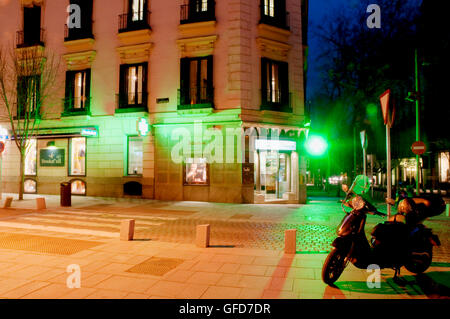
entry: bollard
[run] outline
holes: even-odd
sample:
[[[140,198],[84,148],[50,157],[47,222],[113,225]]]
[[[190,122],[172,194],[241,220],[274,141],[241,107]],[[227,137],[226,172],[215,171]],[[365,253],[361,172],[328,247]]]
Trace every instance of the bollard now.
[[[46,208],[46,203],[45,198],[36,198],[36,206],[37,210],[47,209]]]
[[[446,216],[449,217],[450,217],[450,204],[447,204],[446,207]]]
[[[196,246],[201,248],[205,248],[209,247],[210,241],[210,225],[208,224],[206,225],[197,225],[196,232]]]
[[[10,208],[12,203],[13,199],[12,197],[7,197],[4,203],[3,208]]]
[[[296,252],[296,234],[297,230],[296,229],[292,229],[290,230],[286,230],[285,233],[285,253],[288,254],[295,254]]]
[[[136,220],[124,220],[121,222],[120,235],[120,240],[125,241],[129,241],[133,240],[134,235],[135,221]]]

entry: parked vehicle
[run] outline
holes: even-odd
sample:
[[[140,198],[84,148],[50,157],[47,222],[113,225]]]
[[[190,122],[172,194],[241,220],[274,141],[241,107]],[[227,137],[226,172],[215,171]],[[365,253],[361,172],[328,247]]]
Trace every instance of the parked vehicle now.
[[[359,175],[355,180],[350,188],[346,185],[341,185],[346,195],[342,203],[342,208],[346,214],[338,228],[337,237],[332,244],[333,248],[324,263],[322,271],[322,279],[326,284],[331,285],[336,282],[350,261],[359,269],[367,269],[369,265],[375,264],[382,268],[391,268],[395,270],[394,280],[397,280],[402,266],[416,274],[422,273],[428,269],[432,260],[433,246],[440,246],[439,236],[434,235],[431,229],[427,228],[421,223],[425,218],[443,213],[437,200],[432,204],[430,200],[425,198],[415,199],[407,197],[402,197],[398,205],[398,213],[388,221],[379,224],[373,229],[371,243],[366,239],[365,228],[367,214],[375,215],[383,217],[387,215],[381,212],[362,196],[370,189],[370,182],[367,176]],[[395,201],[391,200],[389,204],[394,205]]]

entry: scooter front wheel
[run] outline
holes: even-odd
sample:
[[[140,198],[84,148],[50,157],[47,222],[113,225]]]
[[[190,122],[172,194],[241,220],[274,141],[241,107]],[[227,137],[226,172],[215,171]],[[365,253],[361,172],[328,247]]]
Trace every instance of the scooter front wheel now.
[[[333,285],[337,280],[340,276],[345,268],[346,265],[345,260],[346,255],[343,251],[333,247],[333,250],[329,254],[324,263],[322,270],[322,278],[323,282],[329,285]]]

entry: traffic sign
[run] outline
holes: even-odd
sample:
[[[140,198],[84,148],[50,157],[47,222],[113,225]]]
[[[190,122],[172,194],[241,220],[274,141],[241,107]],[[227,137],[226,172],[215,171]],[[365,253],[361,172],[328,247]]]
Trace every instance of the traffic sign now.
[[[0,141],[0,154],[2,154],[4,152],[5,148],[5,143],[2,141]]]
[[[411,148],[413,153],[417,155],[423,155],[426,151],[426,147],[425,143],[424,143],[420,141],[417,141],[413,143]]]
[[[361,131],[360,134],[362,148],[365,149],[367,148],[367,137],[365,129],[364,131]]]

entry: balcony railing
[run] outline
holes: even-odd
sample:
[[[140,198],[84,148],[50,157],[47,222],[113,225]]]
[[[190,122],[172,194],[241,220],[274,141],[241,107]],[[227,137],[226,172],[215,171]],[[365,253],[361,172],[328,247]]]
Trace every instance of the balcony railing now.
[[[68,41],[84,39],[94,39],[94,38],[91,27],[90,29],[86,28],[69,28],[66,23],[65,28],[65,37],[64,41]]]
[[[119,15],[119,33],[138,30],[151,29],[150,24],[150,11],[141,11],[137,12],[131,12]]]
[[[273,16],[272,16],[265,14],[265,11],[263,5],[261,8],[260,24],[266,24],[281,28],[283,29],[290,30],[290,16],[289,12],[285,12],[284,14],[280,14]]]
[[[193,88],[183,88],[178,90],[178,109],[187,109],[204,108],[208,108],[213,107],[214,103],[214,87],[195,87]]]
[[[261,91],[261,110],[269,110],[283,112],[292,112],[292,93],[288,93],[282,90],[272,90],[268,89],[267,91]]]
[[[209,0],[205,3],[199,0],[194,3],[190,2],[185,3],[180,6],[180,24],[208,21],[215,21],[215,1]]]
[[[21,48],[33,46],[38,45],[44,46],[44,36],[45,30],[41,28],[39,29],[33,30],[32,32],[28,31],[26,32],[22,30],[23,31],[17,31],[16,38],[16,44],[17,48]]]
[[[139,92],[135,93],[120,93],[116,95],[117,101],[117,107],[120,109],[125,109],[142,108],[146,110],[147,110],[148,93],[146,92]]]
[[[82,96],[84,97],[75,97],[65,98],[63,99],[64,107],[64,111],[63,115],[86,115],[90,113],[90,111],[91,97],[86,97]]]

